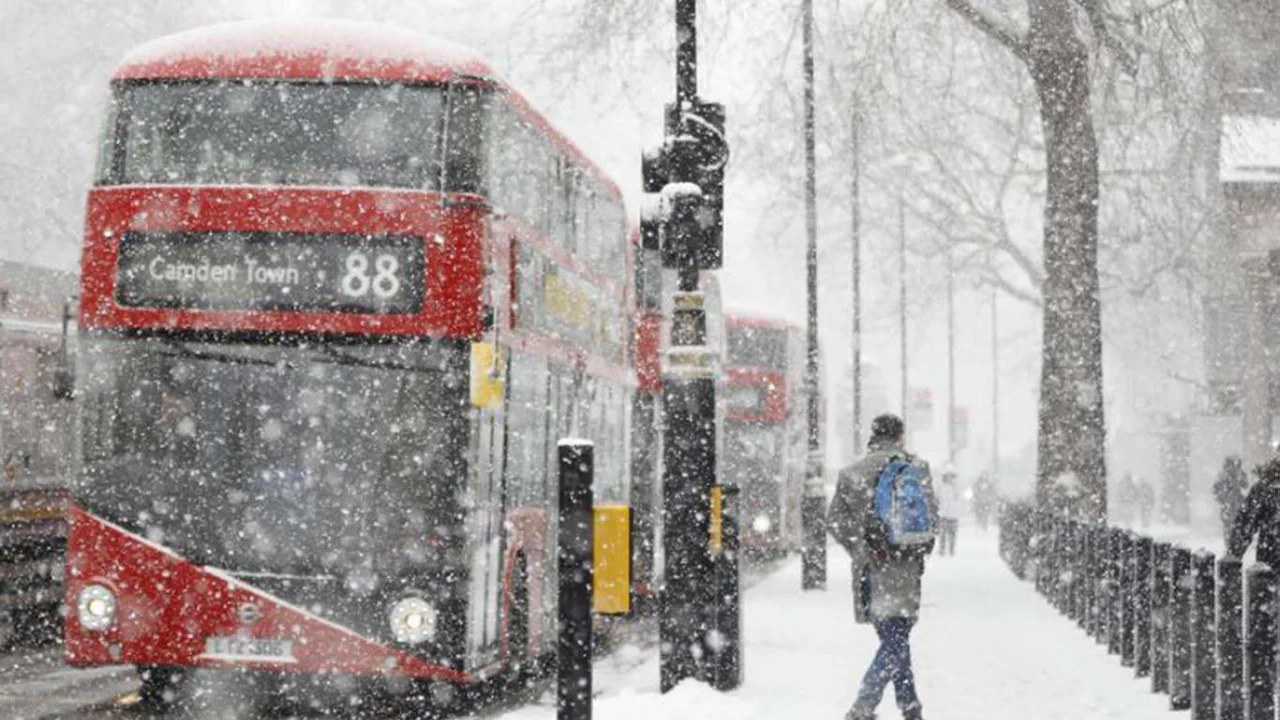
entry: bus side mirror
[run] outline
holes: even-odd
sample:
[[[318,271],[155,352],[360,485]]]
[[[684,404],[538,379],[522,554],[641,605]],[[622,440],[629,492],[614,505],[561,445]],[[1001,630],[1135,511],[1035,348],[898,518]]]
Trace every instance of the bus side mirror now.
[[[72,318],[72,305],[75,298],[70,298],[64,303],[59,353],[52,380],[52,389],[55,399],[62,400],[72,400],[75,395],[75,371],[70,358],[69,343],[70,322]]]

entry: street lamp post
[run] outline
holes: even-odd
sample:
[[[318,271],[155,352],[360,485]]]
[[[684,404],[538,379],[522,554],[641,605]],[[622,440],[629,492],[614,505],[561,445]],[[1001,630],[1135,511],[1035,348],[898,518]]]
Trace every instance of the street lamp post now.
[[[852,297],[852,430],[852,458],[857,456],[861,447],[862,393],[861,358],[861,254],[860,227],[860,166],[859,143],[859,118],[855,112],[851,125],[851,149],[852,167],[851,193]]]
[[[808,450],[804,491],[801,508],[803,529],[802,566],[802,590],[825,589],[826,579],[825,494],[823,483],[823,459],[820,445],[819,412],[818,341],[816,177],[813,42],[813,0],[803,0],[804,145],[805,163],[805,200],[807,279],[807,360],[806,375]]]

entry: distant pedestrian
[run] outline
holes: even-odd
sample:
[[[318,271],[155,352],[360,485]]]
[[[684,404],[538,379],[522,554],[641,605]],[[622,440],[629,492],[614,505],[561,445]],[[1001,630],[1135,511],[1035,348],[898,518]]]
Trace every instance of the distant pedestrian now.
[[[1257,560],[1274,568],[1280,567],[1280,458],[1274,458],[1257,469],[1258,482],[1249,489],[1242,508],[1233,518],[1228,536],[1227,551],[1229,556],[1238,559],[1243,556],[1256,535],[1258,539],[1256,554]]]
[[[1142,529],[1149,529],[1152,515],[1156,502],[1156,495],[1153,485],[1144,477],[1137,480],[1135,494],[1135,501]]]
[[[11,454],[5,460],[3,464],[3,476],[6,484],[15,484],[19,478],[21,468],[21,464],[17,457]]]
[[[1248,487],[1247,475],[1243,469],[1240,456],[1228,456],[1213,486],[1213,493],[1218,506],[1224,539],[1229,538],[1235,517],[1243,504]]]
[[[1125,473],[1113,484],[1108,502],[1108,506],[1113,521],[1116,525],[1124,527],[1131,527],[1135,508],[1136,487],[1131,473]]]
[[[874,419],[867,455],[840,472],[836,492],[828,512],[828,529],[850,556],[853,566],[855,617],[873,624],[881,644],[863,679],[856,700],[845,720],[871,720],[889,682],[893,683],[897,703],[905,720],[922,720],[922,711],[915,684],[908,638],[919,614],[925,557],[932,548],[932,540],[887,525],[877,509],[884,497],[882,486],[902,487],[910,481],[914,503],[910,508],[918,513],[923,509],[927,516],[916,520],[937,527],[937,507],[928,466],[903,448],[904,426],[901,419],[893,415],[882,415]],[[909,478],[894,486],[894,478]]]
[[[962,498],[955,470],[948,465],[941,474],[940,481],[935,487],[938,505],[939,523],[939,534],[937,548],[939,556],[954,556],[959,522],[962,506]]]
[[[998,503],[998,492],[994,481],[988,473],[982,472],[975,483],[973,489],[972,500],[975,520],[980,528],[985,532],[991,517],[995,514]]]

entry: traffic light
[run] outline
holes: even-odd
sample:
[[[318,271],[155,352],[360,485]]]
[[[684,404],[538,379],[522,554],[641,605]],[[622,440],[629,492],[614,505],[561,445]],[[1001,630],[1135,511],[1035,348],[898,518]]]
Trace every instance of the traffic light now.
[[[724,134],[725,113],[722,105],[694,100],[686,105],[666,105],[666,136],[662,146],[646,151],[642,157],[643,189],[649,194],[641,211],[641,231],[643,248],[662,250],[663,265],[668,268],[695,267],[699,270],[719,269],[723,263],[723,215],[724,171],[728,158],[728,146]]]

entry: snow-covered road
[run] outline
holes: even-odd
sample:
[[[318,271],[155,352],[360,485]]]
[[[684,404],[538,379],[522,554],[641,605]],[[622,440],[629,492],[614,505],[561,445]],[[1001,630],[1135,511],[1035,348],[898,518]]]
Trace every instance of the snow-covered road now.
[[[927,570],[923,615],[913,635],[913,653],[925,717],[943,720],[1086,720],[1090,719],[1169,720],[1167,696],[1150,694],[1148,679],[1134,679],[1133,673],[1035,594],[1032,587],[1015,579],[996,556],[995,537],[962,526],[957,557],[932,559]],[[828,591],[801,593],[798,560],[793,559],[747,593],[745,607],[745,685],[737,692],[721,694],[699,685],[685,684],[666,696],[658,695],[657,655],[641,662],[627,649],[597,663],[594,717],[600,720],[773,720],[842,718],[853,699],[858,679],[875,650],[875,632],[852,621],[849,568],[839,547],[831,547]],[[504,714],[502,720],[550,720],[555,714],[549,693],[538,704]],[[880,709],[881,718],[897,718],[890,691]]]

